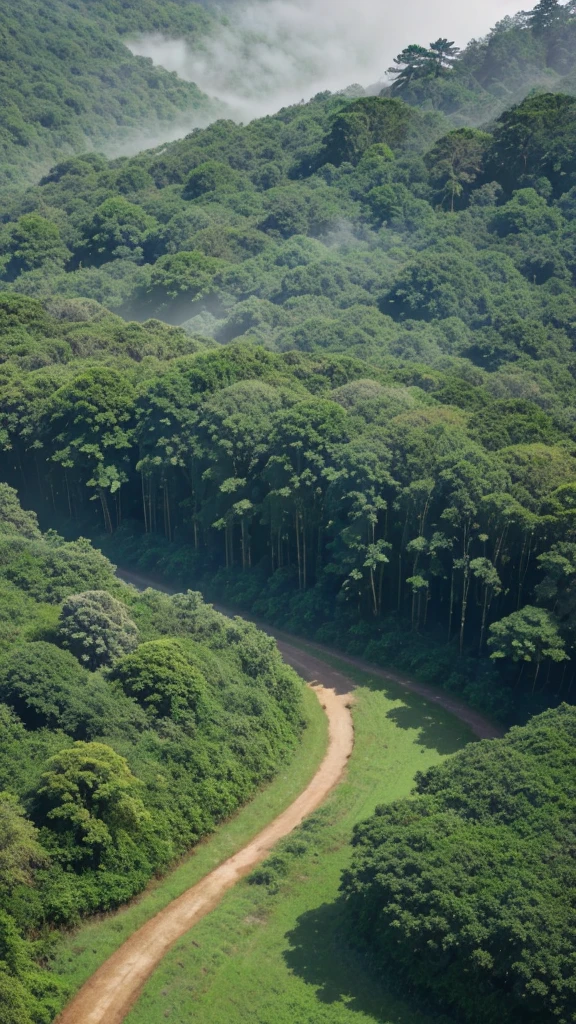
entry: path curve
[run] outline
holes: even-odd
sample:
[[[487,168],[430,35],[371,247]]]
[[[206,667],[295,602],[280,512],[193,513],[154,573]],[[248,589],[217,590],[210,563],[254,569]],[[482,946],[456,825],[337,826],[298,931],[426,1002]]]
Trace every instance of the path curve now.
[[[329,674],[330,684],[343,687],[349,692],[353,685],[343,674],[329,669],[323,660],[293,645],[295,640],[303,642],[321,655],[325,654],[380,679],[400,685],[404,690],[418,694],[434,705],[442,707],[468,726],[473,734],[481,739],[499,738],[504,735],[504,730],[484,715],[457,698],[432,686],[418,682],[399,672],[380,668],[360,658],[348,655],[317,642],[303,640],[283,631],[275,629],[249,615],[214,604],[217,609],[228,615],[239,614],[257,624],[259,628],[275,638],[285,659],[307,678],[324,678]],[[117,574],[122,580],[135,586],[140,590],[151,587],[172,595],[177,591],[153,576],[140,574],[125,570],[117,570]]]
[[[294,636],[257,624],[275,637],[284,659],[308,680],[326,711],[329,722],[329,743],[326,755],[318,771],[304,792],[250,843],[170,904],[134,933],[92,976],[57,1019],[58,1024],[121,1024],[138,998],[145,983],[174,943],[216,906],[226,891],[266,858],[276,843],[300,824],[304,818],[318,808],[341,779],[353,748],[354,737],[349,705],[355,684],[344,674],[330,667],[319,657],[294,645]],[[502,735],[502,731],[488,719],[459,700],[398,673],[380,669],[360,659],[346,655],[319,644],[312,644],[312,649],[368,672],[373,676],[398,684],[407,691],[414,692],[448,711],[465,723],[478,738],[492,738]],[[170,593],[176,592],[155,578],[120,570],[118,576],[140,589],[151,587]]]
[[[293,803],[240,851],[227,860],[138,929],[92,976],[57,1019],[58,1024],[121,1024],[138,998],[145,983],[173,944],[215,907],[225,893],[267,857],[278,841],[296,828],[304,819],[321,805],[343,776],[354,742],[353,724],[349,708],[351,683],[345,688],[338,673],[322,669],[324,686],[315,682],[310,684],[326,712],[329,725],[329,740],[327,752],[317,772],[307,787]],[[306,668],[297,650],[281,644],[285,659],[306,672]]]

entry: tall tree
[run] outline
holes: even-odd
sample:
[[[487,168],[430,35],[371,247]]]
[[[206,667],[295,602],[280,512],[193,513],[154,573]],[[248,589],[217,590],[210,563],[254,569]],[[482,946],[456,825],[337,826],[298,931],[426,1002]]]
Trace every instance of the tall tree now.
[[[430,45],[431,61],[434,67],[435,76],[438,77],[444,73],[451,70],[458,59],[461,49],[455,46],[454,41],[450,41],[445,38],[440,38]]]
[[[466,199],[471,189],[481,175],[484,167],[485,157],[492,139],[487,133],[471,128],[462,128],[451,132],[439,140],[425,157],[425,162],[430,174],[430,181],[444,205],[448,205],[453,213],[457,204],[462,197]]]
[[[386,70],[389,75],[396,76],[392,88],[395,93],[404,90],[415,80],[424,78],[435,72],[436,58],[429,50],[417,44],[412,44],[404,49],[394,60],[394,65]]]
[[[528,23],[533,32],[538,35],[544,35],[560,23],[563,15],[563,8],[558,0],[539,0],[539,2],[533,10],[528,14]]]
[[[542,663],[545,659],[558,664],[569,659],[554,616],[544,609],[526,605],[521,611],[515,612],[491,626],[488,646],[492,648],[491,659],[510,658],[514,663],[527,662],[534,664],[534,671],[532,692],[534,692]]]

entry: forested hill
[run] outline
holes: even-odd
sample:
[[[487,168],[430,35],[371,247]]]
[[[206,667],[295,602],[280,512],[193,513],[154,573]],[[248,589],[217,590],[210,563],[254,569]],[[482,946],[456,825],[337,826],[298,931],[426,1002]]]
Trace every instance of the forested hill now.
[[[251,796],[257,787],[274,774],[296,743],[302,727],[301,681],[282,661],[274,641],[246,622],[224,618],[192,591],[172,598],[151,589],[141,595],[115,578],[113,566],[84,539],[68,544],[53,531],[43,537],[34,514],[22,510],[12,489],[0,483],[0,1021],[4,1024],[50,1024],[68,994],[55,974],[44,971],[54,948],[54,929],[126,902]]]
[[[6,208],[1,237],[3,357],[0,378],[1,475],[52,521],[71,518],[71,530],[104,531],[120,556],[165,569],[187,585],[192,578],[280,624],[414,670],[510,721],[571,695],[576,627],[571,593],[576,567],[573,506],[576,474],[576,293],[576,98],[539,90],[482,128],[453,128],[445,115],[395,98],[324,95],[245,126],[222,120],[169,146],[111,162],[93,154],[64,161]]]
[[[532,88],[538,88],[573,94],[576,89],[576,9],[573,2],[561,3],[557,0],[540,0],[533,9],[503,19],[482,39],[473,39],[462,51],[445,37],[428,44],[428,40],[416,39],[397,56],[388,70],[392,80],[385,92],[393,96],[400,96],[413,105],[441,111],[449,115],[454,126],[485,123],[513,103],[520,102]]]
[[[0,195],[20,190],[25,180],[38,180],[40,174],[65,155],[93,150],[128,151],[187,132],[191,124],[204,124],[222,114],[223,105],[204,97],[196,86],[133,54],[125,43],[148,34],[185,42],[191,54],[205,55],[205,44],[229,45],[230,32],[247,61],[253,45],[274,47],[274,40],[250,34],[241,21],[230,26],[223,14],[223,5],[182,0],[65,0],[21,0],[16,4],[5,3],[0,11]],[[414,106],[446,114],[452,127],[483,124],[526,96],[535,87],[572,94],[576,91],[576,20],[573,3],[560,4],[558,0],[541,0],[534,11],[503,19],[482,39],[474,39],[461,52],[445,37],[428,46],[428,40],[416,39],[395,58],[385,93],[401,97]],[[221,82],[224,93],[235,93],[234,78]],[[381,77],[387,72],[383,58]]]
[[[417,777],[416,798],[381,807],[372,818],[355,829],[353,862],[343,879],[353,937],[368,947],[368,957],[375,970],[392,969],[407,983],[434,997],[460,1022],[471,1024],[553,1024],[571,1024],[576,1014],[576,992],[573,966],[575,933],[575,880],[574,861],[576,708],[565,706],[533,719],[526,727],[513,729],[505,739],[472,745],[446,764]]]
[[[143,58],[133,56],[123,42],[124,35],[141,31],[163,31],[181,35],[196,43],[214,26],[214,19],[201,5],[180,0],[132,0],[122,4],[109,0],[49,0],[20,0],[0,6],[0,187],[21,187],[23,175],[36,180],[60,156],[112,144],[145,138],[165,136],[174,124],[184,125],[209,119],[211,104],[194,85],[181,80]]]

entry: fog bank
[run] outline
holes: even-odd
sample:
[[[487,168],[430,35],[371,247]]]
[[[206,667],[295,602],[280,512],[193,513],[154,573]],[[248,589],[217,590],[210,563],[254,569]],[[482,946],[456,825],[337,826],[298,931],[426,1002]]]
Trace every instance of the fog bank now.
[[[147,35],[128,43],[132,52],[147,57],[183,78],[195,82],[205,92],[228,104],[236,118],[244,121],[276,111],[281,107],[310,97],[323,90],[337,91],[354,83],[369,87],[383,80],[393,57],[409,43],[416,42],[425,45],[444,35],[463,46],[473,37],[483,35],[499,20],[519,10],[519,0],[486,0],[481,4],[468,4],[458,0],[406,0],[402,3],[379,0],[253,0],[248,4],[236,3],[226,8],[226,22],[214,37],[206,41],[202,52],[192,51],[183,40],[172,40],[156,35]]]

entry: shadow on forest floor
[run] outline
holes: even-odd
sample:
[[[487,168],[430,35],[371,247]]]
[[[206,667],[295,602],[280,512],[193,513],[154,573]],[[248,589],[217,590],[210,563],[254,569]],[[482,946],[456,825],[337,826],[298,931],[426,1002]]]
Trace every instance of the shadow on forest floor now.
[[[392,708],[386,716],[401,729],[413,729],[418,731],[418,743],[422,746],[436,751],[443,756],[456,753],[474,739],[467,727],[447,712],[433,707],[431,703],[413,694],[404,693],[401,698],[404,706]],[[375,689],[385,688],[380,681],[376,681]],[[388,692],[388,696],[394,696]]]
[[[398,981],[387,984],[385,977],[377,981],[361,953],[350,948],[346,941],[345,903],[342,898],[331,904],[326,904],[300,915],[295,928],[285,936],[290,946],[283,954],[288,969],[305,982],[317,988],[316,997],[320,1003],[335,1006],[340,1003],[350,1011],[361,1012],[372,1017],[379,1024],[433,1024],[455,1024],[446,1017],[426,1012],[423,1006],[419,1008],[412,992],[402,995]]]

